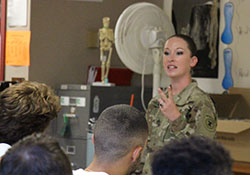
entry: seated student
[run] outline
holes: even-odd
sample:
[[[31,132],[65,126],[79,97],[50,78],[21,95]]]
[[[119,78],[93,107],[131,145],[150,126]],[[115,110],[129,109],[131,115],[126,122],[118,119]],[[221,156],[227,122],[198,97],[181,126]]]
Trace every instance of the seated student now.
[[[191,136],[180,139],[176,139],[172,140],[154,154],[152,164],[152,171],[153,175],[232,175],[232,160],[228,151],[224,149],[224,147],[215,141],[205,137],[199,136]]]
[[[103,175],[126,175],[133,171],[136,167],[140,160],[140,156],[146,143],[147,138],[148,134],[148,128],[146,120],[144,116],[140,111],[133,107],[124,104],[120,104],[109,107],[102,112],[99,117],[97,121],[94,129],[94,133],[93,140],[95,151],[93,160],[89,166],[84,170],[80,168],[72,173],[75,175],[92,175],[96,174]]]
[[[43,132],[48,125],[50,121],[56,117],[60,109],[59,98],[55,94],[51,88],[46,85],[42,83],[27,81],[21,83],[13,85],[7,88],[0,93],[0,143],[6,143],[4,144],[0,144],[0,150],[3,149],[8,148],[8,146],[13,144],[24,137],[31,134],[35,132]],[[0,154],[4,154],[4,150],[3,152]]]
[[[3,175],[72,175],[72,171],[70,162],[67,157],[61,149],[59,145],[55,140],[48,136],[40,134],[35,134],[28,136],[23,139],[19,141],[10,148],[2,158],[0,165],[0,174]]]

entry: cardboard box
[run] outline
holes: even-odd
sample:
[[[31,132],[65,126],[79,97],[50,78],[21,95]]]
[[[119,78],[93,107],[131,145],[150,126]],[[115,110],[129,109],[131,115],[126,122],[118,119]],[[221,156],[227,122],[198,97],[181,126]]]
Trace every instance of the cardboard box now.
[[[250,121],[246,120],[218,120],[217,132],[216,141],[222,143],[225,148],[230,151],[230,153],[233,159],[237,161],[250,162]]]
[[[237,161],[250,162],[250,88],[237,88],[233,87],[229,89],[229,94],[210,94],[211,98],[215,101],[215,107],[218,113],[218,119],[217,133],[216,140],[224,145],[225,148],[229,150],[233,159]]]
[[[210,96],[213,100],[215,104],[215,107],[217,111],[219,119],[246,119],[250,117],[250,107],[246,100],[245,101],[244,95],[240,94],[210,94]]]

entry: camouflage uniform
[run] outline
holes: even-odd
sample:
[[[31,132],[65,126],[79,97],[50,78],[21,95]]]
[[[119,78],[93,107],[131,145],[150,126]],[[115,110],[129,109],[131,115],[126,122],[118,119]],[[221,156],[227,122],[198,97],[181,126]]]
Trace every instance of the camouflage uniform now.
[[[142,159],[142,163],[145,162],[143,169],[143,174],[151,174],[150,166],[150,162],[152,157],[151,153],[161,147],[171,139],[184,137],[193,134],[193,133],[213,138],[215,137],[217,122],[217,113],[215,109],[214,105],[210,97],[197,86],[197,82],[193,80],[182,92],[174,96],[174,101],[181,114],[179,118],[174,121],[168,120],[162,113],[159,108],[159,104],[158,99],[161,97],[157,96],[151,100],[148,106],[148,110],[146,116],[149,125],[150,131],[147,147],[145,148],[144,155]],[[169,92],[165,91],[167,97]]]

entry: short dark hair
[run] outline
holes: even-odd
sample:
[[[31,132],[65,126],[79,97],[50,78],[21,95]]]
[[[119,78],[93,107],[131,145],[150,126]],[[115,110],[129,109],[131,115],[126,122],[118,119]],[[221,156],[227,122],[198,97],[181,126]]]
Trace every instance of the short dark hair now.
[[[2,158],[0,165],[0,174],[3,175],[46,175],[72,175],[71,165],[69,160],[63,151],[60,147],[57,141],[50,137],[42,134],[33,134],[22,139],[15,144],[7,152]]]
[[[224,149],[222,145],[211,139],[205,137],[199,136],[184,137],[186,138],[172,140],[166,145],[156,152],[153,157],[152,166],[152,171],[153,175],[213,175],[232,175],[232,160],[228,151]]]
[[[96,123],[94,131],[95,151],[95,155],[98,160],[115,161],[121,158],[127,154],[132,149],[137,146],[141,146],[143,147],[146,141],[148,134],[148,126],[144,114],[135,108],[125,104],[118,104],[120,105],[115,105],[107,108],[101,113]]]
[[[46,85],[42,83],[27,81],[21,83],[10,86],[0,93],[0,142],[5,143],[12,145],[20,139],[35,132],[43,132],[48,125],[50,121],[56,117],[60,109],[59,97],[55,95],[54,91]]]
[[[187,44],[189,49],[190,49],[191,53],[191,57],[196,56],[197,50],[197,49],[196,45],[194,41],[190,36],[182,34],[176,34],[171,36],[166,40],[168,40],[174,37],[180,38],[184,40]]]

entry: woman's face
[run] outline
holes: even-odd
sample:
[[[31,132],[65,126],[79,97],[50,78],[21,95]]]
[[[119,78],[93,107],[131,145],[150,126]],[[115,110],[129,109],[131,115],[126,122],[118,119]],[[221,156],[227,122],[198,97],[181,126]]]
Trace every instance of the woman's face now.
[[[197,57],[195,56],[191,57],[191,52],[186,41],[181,38],[176,37],[172,37],[174,38],[171,38],[165,43],[163,61],[164,69],[167,75],[172,79],[178,78],[183,78],[187,77],[188,79],[191,75],[190,74],[190,69],[195,66],[198,61]]]

